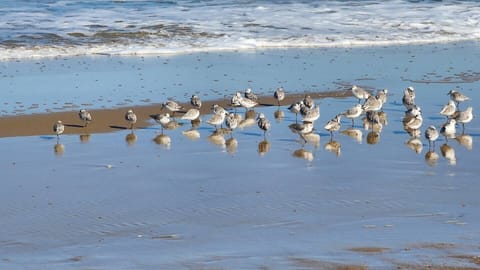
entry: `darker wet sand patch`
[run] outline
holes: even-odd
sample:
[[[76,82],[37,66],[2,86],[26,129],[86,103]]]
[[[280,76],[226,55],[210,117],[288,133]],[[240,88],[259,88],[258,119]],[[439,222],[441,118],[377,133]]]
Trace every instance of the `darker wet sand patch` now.
[[[467,261],[473,264],[478,265],[480,266],[480,256],[476,255],[475,255],[457,254],[455,255],[451,255],[448,257],[458,259],[463,261]]]
[[[391,250],[389,249],[391,248],[379,247],[355,247],[351,248],[346,249],[353,252],[364,253],[383,253]]]
[[[83,123],[78,116],[78,111],[58,112],[53,112],[42,114],[19,115],[0,117],[0,137],[7,137],[26,136],[54,134],[52,129],[55,122],[61,120],[66,127],[64,134],[88,134],[112,132],[124,129],[129,129],[130,125],[124,119],[125,112],[129,109],[133,109],[136,114],[138,119],[135,128],[140,129],[148,127],[154,124],[151,120],[150,115],[169,111],[161,109],[161,104],[150,105],[128,106],[116,108],[89,110],[92,114],[93,120],[87,127],[83,127]],[[346,90],[337,90],[339,91],[321,92],[310,92],[290,94],[281,102],[281,105],[289,105],[301,99],[306,95],[310,95],[312,98],[319,99],[331,97],[332,98],[341,98],[351,96],[351,92]],[[201,110],[202,115],[209,114],[211,106],[218,103],[221,107],[229,108],[230,100],[222,99],[223,100],[204,101]],[[259,107],[264,106],[277,106],[277,103],[273,96],[259,97]],[[189,101],[183,102],[179,100],[178,102],[187,109],[191,107]],[[180,117],[183,113],[176,113],[175,116]],[[238,108],[239,111],[243,111],[243,108]]]
[[[364,270],[368,269],[368,267],[363,265],[343,264],[339,263],[331,262],[316,260],[308,258],[290,258],[290,260],[293,264],[295,268],[308,269],[313,269],[336,270]]]

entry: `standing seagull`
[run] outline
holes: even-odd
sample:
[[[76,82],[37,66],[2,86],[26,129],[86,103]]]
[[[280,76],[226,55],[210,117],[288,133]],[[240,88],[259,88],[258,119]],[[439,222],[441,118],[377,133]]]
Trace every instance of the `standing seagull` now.
[[[340,129],[341,125],[341,115],[336,115],[333,119],[329,120],[324,127],[326,130],[330,132],[331,138],[333,137],[333,132],[337,131]]]
[[[463,94],[453,89],[448,92],[447,95],[450,95],[451,100],[455,101],[457,104],[457,108],[459,104],[459,103],[465,101],[469,100],[470,98]]]
[[[192,95],[190,102],[193,107],[197,109],[200,109],[202,105],[202,101],[200,99],[197,95]]]
[[[362,99],[367,99],[370,95],[371,94],[364,89],[355,85],[352,85],[351,90],[353,94],[358,100],[359,104]]]
[[[134,125],[135,124],[137,120],[137,116],[136,115],[133,111],[132,109],[129,109],[125,115],[125,120],[129,122],[131,126],[130,125],[130,129],[133,129]]]
[[[274,97],[277,101],[279,107],[280,105],[280,101],[282,101],[285,97],[285,93],[283,88],[281,87],[279,87],[274,93]]]
[[[270,128],[271,124],[270,123],[263,113],[260,113],[257,118],[257,121],[258,127],[264,131],[264,138],[266,134],[266,133]]]
[[[431,125],[425,130],[425,137],[429,142],[429,150],[431,147],[432,142],[435,149],[435,142],[438,138],[439,137],[439,133],[435,126]]]
[[[92,120],[91,114],[85,109],[81,109],[79,112],[79,116],[80,120],[84,122],[84,127],[86,127]]]
[[[65,128],[62,122],[63,121],[58,120],[53,126],[53,130],[56,134],[57,135],[57,139],[59,139],[59,135],[63,133]]]

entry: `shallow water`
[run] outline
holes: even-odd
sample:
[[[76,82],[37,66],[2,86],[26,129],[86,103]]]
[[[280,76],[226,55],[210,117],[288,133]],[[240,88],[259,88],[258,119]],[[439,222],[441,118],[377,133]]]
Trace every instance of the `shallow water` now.
[[[437,113],[448,100],[447,91],[456,86],[473,99],[459,107],[473,106],[475,114],[480,99],[476,77],[475,57],[457,57],[462,50],[478,55],[476,47],[451,47],[447,48],[423,47],[350,50],[331,59],[333,63],[318,62],[314,68],[299,71],[292,67],[298,64],[294,57],[270,70],[271,74],[236,73],[236,62],[223,62],[227,72],[243,78],[252,76],[252,86],[265,92],[277,86],[270,83],[283,77],[287,89],[304,90],[320,74],[322,87],[346,87],[343,82],[354,83],[375,89],[385,87],[391,90],[384,108],[388,122],[378,135],[363,128],[359,118],[354,127],[362,133],[360,141],[336,132],[332,138],[340,147],[338,151],[325,150],[333,145],[323,126],[329,119],[357,103],[355,98],[328,98],[315,101],[321,105],[321,115],[315,126],[319,141],[304,143],[287,128],[296,118],[283,106],[279,108],[286,116],[280,121],[275,120],[276,105],[256,108],[256,112],[263,112],[273,125],[265,138],[256,125],[233,132],[238,145],[234,151],[226,146],[229,135],[208,139],[215,129],[204,122],[210,117],[205,115],[198,130],[200,137],[193,141],[182,133],[190,128],[188,122],[176,130],[164,130],[171,142],[167,146],[158,126],[135,130],[134,137],[128,130],[87,136],[65,135],[59,141],[52,135],[0,139],[0,169],[2,173],[0,195],[0,212],[3,217],[0,229],[0,266],[11,269],[33,268],[40,265],[53,269],[100,267],[120,269],[181,268],[296,268],[323,262],[367,265],[374,269],[393,268],[400,263],[471,266],[469,261],[451,257],[455,255],[478,255],[480,222],[477,178],[480,173],[478,152],[480,125],[478,118],[466,125],[465,134],[471,136],[472,144],[463,145],[452,139],[447,143],[454,152],[455,160],[444,157],[439,149],[446,141],[440,137],[435,148],[439,158],[433,166],[424,159],[429,147],[422,134],[419,154],[406,144],[410,138],[401,125],[404,109],[401,100],[403,88],[413,84],[424,116],[423,131],[430,123],[439,127],[446,120]],[[312,55],[333,54],[339,50],[322,52],[295,50],[281,53],[298,56],[299,61],[314,61]],[[184,80],[184,90],[195,84],[213,86],[208,73],[194,75],[204,80]],[[266,53],[234,56],[248,58],[249,67],[263,65]],[[354,251],[366,247],[385,249],[382,253]],[[342,120],[342,131],[352,126],[350,120]],[[294,79],[304,73],[306,81]],[[171,61],[189,60],[185,56]],[[249,85],[238,79],[238,85]],[[182,94],[171,92],[176,98]]]

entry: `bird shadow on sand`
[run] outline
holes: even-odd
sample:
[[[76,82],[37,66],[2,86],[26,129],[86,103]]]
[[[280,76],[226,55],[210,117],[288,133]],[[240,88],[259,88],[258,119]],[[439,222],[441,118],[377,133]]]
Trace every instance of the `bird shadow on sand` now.
[[[84,126],[83,125],[73,124],[64,124],[64,126],[69,127],[84,128]]]
[[[119,126],[113,125],[108,126],[113,129],[118,129],[122,130],[131,129],[129,127]]]
[[[46,140],[52,140],[58,138],[55,136],[40,136],[41,139]]]
[[[259,103],[260,106],[270,107],[273,106],[277,106],[277,104],[267,103]]]
[[[263,133],[247,132],[239,132],[237,133],[249,136],[254,136],[259,137],[263,136]]]

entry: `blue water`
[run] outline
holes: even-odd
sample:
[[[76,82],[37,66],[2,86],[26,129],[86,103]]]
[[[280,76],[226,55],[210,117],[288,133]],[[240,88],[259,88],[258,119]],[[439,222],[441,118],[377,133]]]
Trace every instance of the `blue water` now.
[[[478,40],[480,36],[480,3],[476,1],[323,1],[217,1],[112,1],[108,0],[90,1],[55,0],[47,1],[22,1],[0,1],[0,59],[11,59],[52,56],[103,54],[137,55],[182,53],[205,51],[297,47],[338,47],[448,42],[464,40]]]

